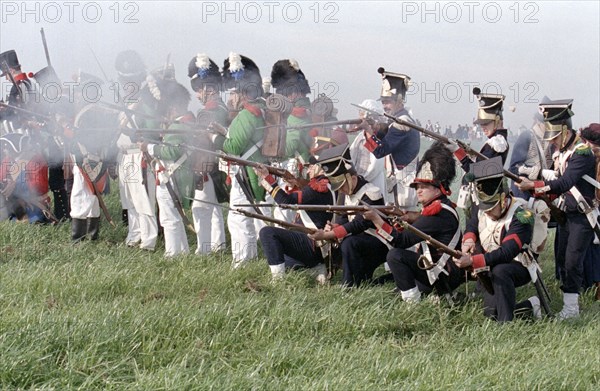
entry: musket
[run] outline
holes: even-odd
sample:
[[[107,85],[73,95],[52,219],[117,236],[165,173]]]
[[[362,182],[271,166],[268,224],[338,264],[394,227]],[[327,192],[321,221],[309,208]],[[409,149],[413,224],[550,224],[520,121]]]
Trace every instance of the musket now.
[[[202,134],[207,134],[215,132],[210,132],[200,128],[196,129],[161,129],[145,128],[143,129],[134,130],[136,135],[150,135],[173,134],[182,134],[187,135]]]
[[[362,123],[362,119],[351,119],[347,120],[331,121],[306,124],[285,126],[281,125],[269,125],[261,127],[256,128],[257,130],[261,129],[265,129],[275,127],[279,127],[286,130],[291,129],[311,129],[317,127],[321,127],[341,125],[357,125]]]
[[[47,121],[53,121],[54,119],[50,116],[45,115],[28,110],[0,101],[0,106],[3,106],[11,109],[17,111],[34,116]]]
[[[121,112],[131,115],[136,115],[150,119],[156,120],[165,123],[171,123],[166,118],[152,115],[141,111],[130,109],[124,106],[119,105],[103,101],[98,101],[96,103],[114,111]]]
[[[260,220],[271,223],[276,224],[282,227],[290,230],[307,234],[312,234],[317,232],[317,230],[312,228],[307,227],[299,224],[293,223],[267,216],[262,215],[255,213],[239,208],[233,208],[225,206],[220,204],[198,199],[192,198],[188,198],[188,199],[224,208],[235,213],[241,214],[251,218],[259,219]]]
[[[49,51],[47,44],[45,35],[44,28],[41,28],[40,32],[44,49],[45,55],[47,61],[47,65],[50,67],[52,66],[50,58]]]
[[[346,205],[327,205],[285,204],[273,204],[267,203],[265,204],[254,204],[259,207],[278,207],[282,209],[297,211],[301,211],[328,212],[344,214],[354,214],[363,213],[373,209],[380,211],[389,216],[401,216],[406,213],[395,206],[391,205],[352,205],[354,206]],[[242,207],[249,207],[249,204],[236,204],[233,206]]]
[[[219,151],[212,151],[189,145],[175,145],[163,142],[162,144],[168,146],[179,147],[194,151],[210,154],[218,157],[226,161],[237,164],[241,166],[246,166],[256,168],[264,167],[268,170],[269,174],[280,177],[289,182],[294,183],[300,188],[305,186],[309,183],[306,179],[297,177],[287,170],[283,168],[275,167],[261,163],[255,162],[238,157]]]
[[[405,221],[397,220],[395,223],[415,235],[441,252],[449,255],[454,258],[458,259],[463,255],[460,251],[453,249],[424,232]],[[484,270],[474,273],[477,278],[488,292],[493,295],[494,291],[493,286],[489,277],[485,272],[489,270]],[[426,270],[435,266],[427,258],[417,265],[422,269]],[[370,208],[383,218],[389,218],[382,211],[375,208]],[[371,206],[360,200],[361,204],[368,207]]]
[[[461,147],[468,154],[475,157],[480,160],[488,160],[489,158],[478,151],[474,150],[468,143],[458,139],[452,139],[432,131],[426,129],[413,123],[385,113],[383,115],[387,118],[401,125],[412,128],[436,140],[441,141],[447,144],[451,144],[455,143]],[[552,202],[548,196],[544,195],[537,196],[544,201],[549,208],[551,214],[558,223],[562,225],[566,222],[566,218],[565,213]],[[517,183],[521,183],[523,178],[503,168],[503,175]],[[355,106],[369,112],[378,113],[362,106],[353,104]]]

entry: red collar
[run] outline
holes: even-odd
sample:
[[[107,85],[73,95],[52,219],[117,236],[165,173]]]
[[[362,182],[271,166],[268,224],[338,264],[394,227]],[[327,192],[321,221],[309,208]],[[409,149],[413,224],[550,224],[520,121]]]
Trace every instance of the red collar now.
[[[17,82],[23,81],[28,79],[26,73],[21,73],[15,76],[14,75],[14,80]]]
[[[243,105],[244,109],[245,109],[251,113],[255,116],[258,117],[262,116],[262,112],[259,106],[253,105],[249,103],[244,103]]]

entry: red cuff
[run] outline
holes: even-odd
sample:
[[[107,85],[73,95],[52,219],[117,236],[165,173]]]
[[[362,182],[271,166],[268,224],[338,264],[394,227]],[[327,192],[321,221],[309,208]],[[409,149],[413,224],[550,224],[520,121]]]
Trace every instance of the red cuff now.
[[[463,242],[462,240],[463,244],[466,240],[471,239],[475,242],[477,241],[477,237],[476,237],[475,233],[471,232],[466,232],[463,237]]]
[[[474,270],[482,268],[486,266],[485,259],[483,254],[479,254],[472,256],[472,267]]]
[[[275,186],[277,182],[277,180],[273,175],[269,174],[264,178],[267,183],[272,186]]]
[[[458,161],[462,161],[463,159],[467,157],[467,153],[466,152],[463,148],[460,148],[454,152],[454,155]]]
[[[376,136],[371,136],[371,137],[366,139],[366,141],[364,145],[365,148],[371,152],[372,152],[380,145],[375,137]]]
[[[344,238],[348,234],[344,226],[343,225],[339,225],[332,230],[337,238],[340,239]]]
[[[393,227],[389,224],[386,222],[384,222],[380,229],[387,233],[387,234],[391,234],[393,230]]]

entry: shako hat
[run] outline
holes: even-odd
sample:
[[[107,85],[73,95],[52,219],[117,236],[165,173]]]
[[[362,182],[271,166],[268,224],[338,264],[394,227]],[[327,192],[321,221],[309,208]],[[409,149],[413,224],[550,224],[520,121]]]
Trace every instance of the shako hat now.
[[[339,190],[348,179],[352,175],[356,174],[350,155],[349,144],[345,143],[331,148],[322,150],[320,154],[311,159],[311,163],[315,163],[319,165],[329,180],[332,190],[335,191]]]
[[[468,178],[475,183],[475,194],[478,201],[479,209],[483,211],[487,211],[493,208],[500,202],[504,200],[508,193],[508,187],[504,179],[504,171],[501,156],[488,159],[477,162],[471,164]]]
[[[546,129],[543,138],[547,141],[555,138],[563,132],[568,132],[569,129],[572,129],[572,122],[571,118],[574,114],[572,107],[573,99],[567,99],[565,100],[555,100],[557,101],[545,100],[539,104],[539,109],[544,118],[545,126]]]
[[[384,98],[396,98],[400,95],[404,101],[406,97],[406,93],[410,85],[410,77],[404,74],[397,73],[391,72],[386,71],[383,67],[379,67],[378,71],[382,76],[382,84],[380,100]]]
[[[497,121],[503,119],[502,110],[503,112],[503,103],[505,96],[501,94],[484,94],[478,87],[474,87],[473,93],[476,97],[479,105],[476,119],[473,124],[485,124],[492,121]]]

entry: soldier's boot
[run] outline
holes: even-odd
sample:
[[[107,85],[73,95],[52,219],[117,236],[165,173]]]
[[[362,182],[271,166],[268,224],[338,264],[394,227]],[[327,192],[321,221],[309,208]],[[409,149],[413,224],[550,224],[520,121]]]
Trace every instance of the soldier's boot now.
[[[576,293],[563,293],[563,307],[561,311],[557,315],[558,319],[565,319],[574,318],[579,316],[579,308],[578,299],[579,295]]]
[[[98,217],[96,218],[88,218],[87,221],[87,233],[91,240],[96,240],[99,238],[100,224],[100,218]]]
[[[279,281],[283,279],[285,275],[285,263],[280,263],[282,264],[273,265],[269,265],[272,275],[272,282],[274,282]]]
[[[77,219],[73,218],[71,221],[71,237],[73,242],[76,243],[80,241],[85,239],[87,232],[87,219]]]
[[[66,189],[62,189],[58,190],[52,190],[53,195],[54,207],[54,214],[59,221],[69,218],[69,200]]]
[[[421,293],[418,287],[413,288],[406,291],[401,291],[401,294],[403,301],[411,303],[415,303],[420,301],[421,299]]]

